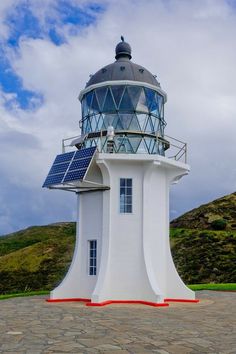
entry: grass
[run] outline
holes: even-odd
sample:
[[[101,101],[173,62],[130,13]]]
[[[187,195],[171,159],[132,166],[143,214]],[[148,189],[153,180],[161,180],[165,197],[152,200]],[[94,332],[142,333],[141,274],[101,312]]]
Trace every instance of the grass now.
[[[203,290],[207,290],[224,291],[236,291],[236,283],[229,283],[215,284],[211,283],[209,284],[198,284],[188,285],[188,287],[192,290],[196,291]]]
[[[49,291],[33,291],[29,292],[19,293],[14,293],[10,294],[0,295],[0,300],[3,300],[11,298],[20,297],[32,296],[39,295],[45,295],[49,294]]]
[[[196,291],[205,290],[225,291],[236,291],[236,283],[227,283],[223,284],[198,284],[188,285],[188,287],[192,290]],[[3,300],[11,298],[20,297],[32,296],[39,295],[48,295],[49,293],[49,291],[45,291],[41,290],[43,291],[35,291],[19,293],[15,293],[3,295],[0,295],[0,300]]]

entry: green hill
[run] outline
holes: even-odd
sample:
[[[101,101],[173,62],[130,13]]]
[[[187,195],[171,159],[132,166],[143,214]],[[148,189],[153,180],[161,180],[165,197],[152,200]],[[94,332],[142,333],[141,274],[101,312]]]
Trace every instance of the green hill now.
[[[204,230],[182,229],[171,229],[171,248],[174,261],[177,269],[183,280],[188,284],[213,283],[236,283],[236,231],[218,231]]]
[[[176,266],[184,281],[188,283],[227,282],[236,282],[236,276],[236,192],[235,192],[198,207],[184,214],[171,222],[171,235],[172,253]]]
[[[218,230],[222,229],[229,230],[236,230],[236,192],[225,196],[203,205],[184,214],[171,222],[171,227],[194,229],[205,229]]]
[[[236,232],[235,228],[236,222],[236,193],[229,195],[202,206],[185,214],[171,223],[170,238],[172,252],[175,264],[181,277],[187,284],[200,283],[236,283]],[[75,224],[70,222],[31,227],[9,235],[0,237],[0,294],[39,290],[51,290],[62,280],[71,262],[75,243]],[[213,222],[218,219],[218,224]]]
[[[35,226],[6,236],[0,237],[0,293],[5,293],[12,292],[47,289],[51,289],[61,281],[71,262],[75,241],[75,223],[59,223],[45,226]]]

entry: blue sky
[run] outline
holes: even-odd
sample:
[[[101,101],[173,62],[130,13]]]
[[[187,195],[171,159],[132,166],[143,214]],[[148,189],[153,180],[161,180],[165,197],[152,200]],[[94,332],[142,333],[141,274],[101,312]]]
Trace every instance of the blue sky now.
[[[167,134],[188,142],[191,173],[173,188],[171,195],[171,216],[174,217],[190,209],[215,198],[235,191],[236,183],[235,150],[234,133],[236,128],[235,87],[236,75],[235,71],[236,51],[235,37],[236,33],[235,2],[226,0],[173,0],[165,1],[159,0],[101,1],[93,2],[85,0],[2,0],[0,6],[0,160],[1,164],[0,185],[0,235],[15,231],[28,226],[75,219],[75,198],[71,194],[58,191],[42,190],[41,186],[56,153],[60,153],[61,139],[79,134],[80,104],[77,98],[80,90],[84,88],[90,74],[114,60],[114,49],[122,33],[133,48],[133,61],[146,67],[157,76],[168,96],[165,113]]]
[[[6,13],[4,20],[5,25],[10,29],[7,37],[1,41],[1,47],[0,68],[1,76],[0,83],[3,91],[7,93],[15,93],[17,103],[21,109],[32,109],[32,98],[37,98],[37,104],[43,104],[43,95],[39,92],[28,90],[23,86],[22,79],[13,69],[7,56],[7,52],[9,48],[17,53],[19,49],[19,43],[22,38],[41,39],[48,39],[54,44],[58,46],[62,45],[67,41],[61,29],[64,25],[70,25],[70,35],[75,36],[79,34],[80,30],[85,28],[90,25],[96,23],[97,15],[103,12],[106,8],[101,4],[97,4],[92,2],[82,7],[74,4],[69,1],[58,0],[53,5],[52,17],[50,15],[45,16],[43,26],[40,22],[40,20],[29,5],[30,1],[19,1],[15,6],[11,6]],[[6,102],[7,108],[11,109],[11,100]]]

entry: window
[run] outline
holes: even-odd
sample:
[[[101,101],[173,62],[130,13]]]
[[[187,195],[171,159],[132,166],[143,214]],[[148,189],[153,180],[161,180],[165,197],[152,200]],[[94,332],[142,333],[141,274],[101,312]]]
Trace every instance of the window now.
[[[120,181],[120,213],[132,213],[132,179],[130,178],[124,179],[126,178],[121,178]]]
[[[88,274],[91,275],[96,275],[97,271],[97,240],[90,240],[89,243],[89,248],[88,253],[89,251],[88,260]]]

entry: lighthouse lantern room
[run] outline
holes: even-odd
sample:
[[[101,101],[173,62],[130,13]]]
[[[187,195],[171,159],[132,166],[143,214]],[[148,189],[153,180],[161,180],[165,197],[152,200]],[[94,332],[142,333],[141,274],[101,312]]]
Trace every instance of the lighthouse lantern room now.
[[[179,276],[172,259],[169,240],[169,187],[189,172],[189,167],[186,163],[186,145],[178,140],[165,136],[164,132],[166,125],[164,114],[164,106],[168,98],[156,78],[145,68],[131,61],[131,46],[122,39],[116,47],[115,62],[102,68],[91,76],[85,88],[79,96],[82,106],[82,118],[80,122],[81,136],[63,140],[63,153],[57,155],[43,186],[52,189],[58,189],[75,192],[77,199],[77,223],[76,244],[73,259],[68,272],[63,281],[50,293],[50,300],[87,299],[90,305],[102,304],[112,301],[137,301],[155,305],[166,303],[167,299],[194,301],[195,293],[187,288]]]

